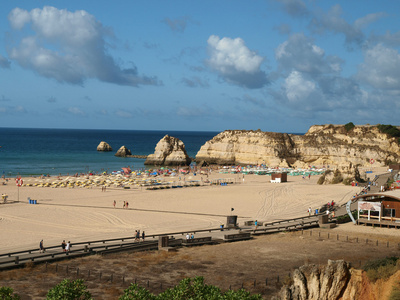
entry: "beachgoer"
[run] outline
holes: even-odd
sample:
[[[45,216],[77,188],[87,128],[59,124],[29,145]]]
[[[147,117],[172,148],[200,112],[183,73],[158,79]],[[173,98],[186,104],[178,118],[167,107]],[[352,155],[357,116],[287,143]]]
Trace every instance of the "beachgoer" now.
[[[256,220],[254,224],[255,224],[255,229],[259,228],[258,227],[258,221]]]
[[[308,176],[309,178],[310,180],[311,174],[310,172]]]
[[[309,206],[308,211],[309,216],[311,216],[312,212],[311,206],[310,208]]]
[[[69,253],[70,252],[71,244],[69,240],[68,243],[66,245],[65,249],[66,251],[65,252]]]
[[[41,240],[39,244],[40,252],[41,253],[45,252],[44,251],[43,240]]]
[[[190,237],[189,233],[187,233],[186,238],[188,241],[190,238]]]
[[[128,209],[128,205],[129,205],[128,201],[126,201],[126,209]]]
[[[115,209],[116,205],[116,200],[114,200],[113,202],[113,206]]]
[[[142,235],[142,241],[146,240],[145,239],[145,232],[143,230]]]
[[[62,243],[61,244],[61,246],[64,253],[66,250],[65,251],[66,247],[66,243],[64,239]]]
[[[127,207],[126,206],[126,201],[124,201],[123,204],[123,208]]]
[[[140,230],[136,231],[136,240],[139,241],[140,241]]]
[[[192,239],[194,239],[194,233],[192,233],[190,237]]]

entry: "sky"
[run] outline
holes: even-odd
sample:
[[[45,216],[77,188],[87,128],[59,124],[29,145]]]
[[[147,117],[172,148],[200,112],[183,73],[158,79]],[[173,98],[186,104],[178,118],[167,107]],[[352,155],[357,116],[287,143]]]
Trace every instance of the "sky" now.
[[[306,132],[310,126],[317,124],[383,124],[400,125],[400,1],[384,0],[341,1],[321,0],[264,0],[174,1],[156,0],[152,1],[56,0],[1,0],[0,5],[0,127],[210,131],[233,129],[296,133]]]

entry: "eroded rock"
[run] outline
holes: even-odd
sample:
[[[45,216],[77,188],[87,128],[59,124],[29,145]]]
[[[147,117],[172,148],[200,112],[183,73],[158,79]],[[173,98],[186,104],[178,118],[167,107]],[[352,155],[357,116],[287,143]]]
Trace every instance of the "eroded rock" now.
[[[186,151],[184,143],[180,139],[166,135],[165,135],[156,145],[154,154],[148,155],[146,160],[144,164],[147,165],[161,165],[165,166],[180,165],[186,165],[190,164],[191,160],[188,155]]]
[[[112,147],[106,142],[105,141],[101,141],[99,145],[97,147],[97,151],[112,151]]]

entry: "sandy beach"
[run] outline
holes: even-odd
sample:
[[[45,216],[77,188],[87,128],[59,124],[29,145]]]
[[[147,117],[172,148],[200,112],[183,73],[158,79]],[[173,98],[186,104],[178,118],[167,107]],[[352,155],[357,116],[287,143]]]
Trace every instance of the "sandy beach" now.
[[[133,185],[128,189],[111,186],[104,191],[101,186],[73,187],[47,187],[25,186],[25,184],[40,184],[58,181],[57,177],[43,178],[24,178],[24,186],[17,187],[14,179],[10,179],[7,184],[0,186],[0,192],[9,195],[7,204],[0,204],[0,252],[38,247],[40,239],[44,240],[45,246],[58,245],[64,240],[73,242],[131,236],[137,230],[145,231],[147,235],[183,231],[189,231],[218,227],[226,222],[226,217],[232,213],[238,216],[239,225],[248,220],[256,220],[264,222],[307,215],[308,206],[314,209],[333,200],[339,205],[346,202],[356,193],[360,191],[361,187],[338,185],[317,185],[319,175],[304,179],[300,176],[288,176],[288,183],[270,183],[271,177],[266,175],[245,175],[244,182],[241,174],[222,174],[215,172],[209,175],[209,180],[230,178],[235,183],[224,186],[218,185],[205,185],[182,188],[174,188],[159,190],[148,190],[144,187]],[[185,176],[185,181],[206,179],[204,176],[190,174]],[[163,181],[179,181],[179,176],[159,178]],[[37,205],[29,204],[28,197],[37,200]],[[382,168],[373,171],[373,176],[386,170]],[[128,201],[129,209],[123,208],[123,201]],[[112,207],[115,199],[116,207]]]

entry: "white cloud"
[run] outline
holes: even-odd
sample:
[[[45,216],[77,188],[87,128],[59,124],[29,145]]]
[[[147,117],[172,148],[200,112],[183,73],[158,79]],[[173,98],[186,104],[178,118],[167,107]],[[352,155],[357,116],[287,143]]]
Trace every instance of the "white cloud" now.
[[[313,43],[312,39],[308,38],[303,34],[294,34],[286,41],[277,47],[275,56],[280,65],[281,68],[288,71],[297,70],[303,73],[307,73],[313,76],[329,73],[336,73],[341,71],[341,66],[343,62],[339,57],[333,56],[325,56],[325,51]]]
[[[304,79],[302,75],[298,71],[294,71],[286,78],[284,86],[285,87],[286,95],[290,102],[296,102],[305,100],[315,91],[316,87],[315,83],[311,81]]]
[[[44,77],[53,78],[60,82],[82,85],[86,78],[96,78],[101,81],[123,85],[133,86],[146,85],[159,85],[157,78],[153,77],[139,76],[137,68],[133,66],[126,68],[119,66],[107,52],[107,44],[104,40],[112,35],[96,18],[83,10],[71,12],[64,9],[60,10],[54,7],[46,6],[42,9],[34,9],[29,12],[18,8],[12,10],[8,17],[10,24],[14,29],[13,33],[18,42],[14,45],[9,45],[8,50],[10,59],[17,61],[23,68],[30,69]],[[19,40],[17,39],[18,33],[26,34],[24,27],[30,25],[33,35],[26,35]]]
[[[221,39],[217,36],[213,35],[208,38],[208,45],[210,56],[206,63],[214,70],[217,71],[220,76],[229,82],[249,88],[259,88],[268,83],[266,75],[260,68],[264,58],[247,48],[243,40],[240,38],[233,39],[225,37]]]
[[[84,112],[80,109],[76,107],[71,107],[67,109],[68,112],[74,115],[80,116],[84,116],[86,115],[85,112]]]
[[[397,50],[383,46],[382,44],[378,44],[365,52],[365,61],[360,65],[357,77],[359,79],[375,88],[387,90],[395,90],[400,91],[400,55]]]

